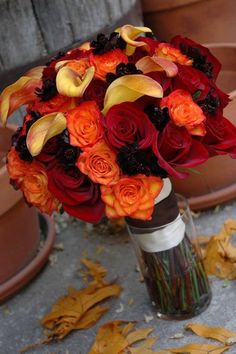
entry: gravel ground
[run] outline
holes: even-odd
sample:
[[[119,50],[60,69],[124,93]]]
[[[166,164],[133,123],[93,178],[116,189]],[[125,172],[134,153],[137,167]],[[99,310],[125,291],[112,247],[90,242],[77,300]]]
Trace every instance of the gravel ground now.
[[[0,354],[14,354],[27,345],[43,338],[43,330],[39,322],[43,315],[48,312],[59,296],[63,295],[70,286],[78,288],[82,287],[83,282],[79,274],[80,262],[81,257],[86,256],[100,261],[107,268],[110,280],[117,277],[124,290],[118,299],[109,300],[110,310],[91,330],[73,332],[61,342],[54,343],[42,346],[28,352],[38,354],[87,354],[96,334],[97,327],[109,320],[119,319],[128,320],[137,320],[140,326],[151,326],[155,328],[154,333],[159,339],[156,345],[156,349],[182,345],[186,343],[207,341],[184,331],[184,338],[175,340],[169,338],[175,334],[183,332],[183,325],[189,321],[168,321],[157,319],[154,308],[151,306],[144,283],[140,282],[140,275],[136,269],[136,261],[132,246],[126,232],[113,235],[106,235],[98,234],[91,228],[77,221],[71,219],[66,215],[57,219],[57,246],[47,265],[35,279],[16,296],[7,302],[0,306]],[[236,309],[236,281],[228,282],[211,277],[213,296],[210,306],[201,314],[190,321],[207,324],[211,326],[223,326],[236,331],[236,321],[235,317]],[[218,231],[225,219],[236,217],[236,201],[201,213],[194,221],[199,233],[209,235]],[[236,353],[236,345],[226,352],[230,354]],[[145,318],[151,320],[147,325]]]

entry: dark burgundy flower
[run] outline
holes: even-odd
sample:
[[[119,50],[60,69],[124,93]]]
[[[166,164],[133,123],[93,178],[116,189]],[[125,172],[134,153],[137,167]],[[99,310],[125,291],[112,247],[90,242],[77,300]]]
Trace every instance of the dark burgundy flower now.
[[[87,222],[96,223],[100,220],[104,212],[104,204],[101,199],[99,185],[94,183],[76,167],[70,168],[66,170],[62,165],[58,164],[47,170],[48,178],[48,187],[52,194],[62,203],[63,209],[71,215]]]
[[[124,102],[110,108],[103,120],[103,124],[105,128],[105,139],[110,146],[117,150],[126,145],[136,142],[139,148],[143,149],[147,148],[152,145],[154,136],[155,130],[147,115],[137,107],[139,106],[134,103],[128,102]]]
[[[185,127],[178,127],[170,121],[165,127],[163,131],[157,131],[157,138],[153,146],[153,150],[158,160],[158,164],[172,176],[180,178],[186,177],[189,174],[185,172],[181,172],[176,168],[185,168],[194,167],[205,162],[209,156],[207,150],[202,143],[192,137],[187,131]]]
[[[236,158],[236,127],[228,120],[222,116],[212,117],[209,116],[206,121],[206,129],[207,133],[202,141],[207,148],[211,156],[229,154],[231,157]]]
[[[213,79],[215,81],[221,68],[221,64],[216,57],[212,55],[209,49],[191,40],[191,39],[179,36],[173,37],[170,43],[174,46],[182,51],[182,53],[186,55],[193,60],[193,67],[201,71],[206,74],[209,79]]]
[[[106,91],[108,87],[108,84],[104,81],[99,79],[96,79],[92,80],[85,92],[83,98],[84,100],[89,101],[95,101],[101,110],[103,109],[104,103],[104,99]]]
[[[54,159],[56,162],[57,155],[60,148],[60,140],[58,136],[56,136],[48,140],[48,141],[45,145],[40,153],[40,154],[35,157],[36,159],[37,160],[46,165],[53,162]]]

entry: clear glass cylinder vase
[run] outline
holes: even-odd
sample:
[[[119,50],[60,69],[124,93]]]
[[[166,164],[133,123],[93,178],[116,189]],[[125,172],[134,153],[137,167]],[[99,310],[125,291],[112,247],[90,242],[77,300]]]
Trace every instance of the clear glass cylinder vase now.
[[[207,276],[204,267],[199,247],[197,243],[196,233],[190,209],[185,198],[179,195],[175,195],[179,211],[177,217],[172,221],[166,224],[153,227],[154,221],[151,228],[148,222],[145,228],[145,222],[139,223],[138,227],[132,223],[132,225],[127,221],[128,230],[134,245],[139,265],[145,281],[152,303],[157,308],[157,317],[168,319],[183,319],[192,317],[202,312],[209,305],[211,298],[211,292]],[[167,208],[166,213],[169,213]]]

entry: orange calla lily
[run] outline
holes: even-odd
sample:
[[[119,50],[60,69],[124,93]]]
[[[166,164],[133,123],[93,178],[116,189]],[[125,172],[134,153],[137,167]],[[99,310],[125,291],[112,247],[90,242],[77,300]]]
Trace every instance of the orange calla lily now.
[[[10,85],[4,89],[0,96],[0,118],[4,126],[5,126],[8,118],[13,112],[23,105],[27,104],[36,99],[35,90],[36,88],[41,86],[41,80],[42,74],[44,67],[40,66],[29,71],[23,76],[14,83]]]
[[[165,71],[168,77],[172,77],[176,76],[178,72],[178,68],[176,64],[175,64],[171,61],[162,57],[159,57],[155,55],[151,57],[150,56],[146,56],[140,59],[136,64],[137,69],[141,70],[144,74],[155,71]]]
[[[131,102],[135,101],[142,96],[145,95],[157,98],[163,97],[163,91],[161,85],[151,78],[147,76],[138,74],[132,75],[127,75],[114,80],[108,88],[105,95],[104,104],[103,114],[106,114],[109,109],[114,105],[127,101]]]
[[[49,139],[61,133],[66,127],[66,118],[63,113],[59,112],[55,112],[44,116],[37,120],[30,128],[27,135],[27,141],[26,139],[27,146],[32,156],[37,156],[41,151],[43,147]]]
[[[126,49],[126,54],[128,55],[132,55],[134,52],[136,47],[137,47],[148,45],[144,42],[140,41],[135,41],[135,40],[141,33],[145,33],[152,32],[152,30],[150,28],[146,27],[136,27],[129,24],[128,24],[116,29],[115,32],[118,32],[122,38],[127,44]]]
[[[70,97],[82,97],[84,92],[92,80],[94,76],[95,70],[92,66],[88,68],[83,76],[81,76],[79,72],[68,66],[62,66],[64,67],[60,68],[57,74],[56,80],[56,84],[58,92],[62,95]]]

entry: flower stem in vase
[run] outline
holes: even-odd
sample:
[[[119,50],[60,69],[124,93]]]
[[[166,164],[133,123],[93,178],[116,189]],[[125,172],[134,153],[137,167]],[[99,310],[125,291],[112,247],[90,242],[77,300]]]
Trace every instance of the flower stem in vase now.
[[[157,315],[162,318],[174,318],[179,319],[191,317],[203,311],[209,303],[211,298],[211,292],[200,254],[195,246],[196,242],[192,243],[190,239],[195,236],[191,213],[183,197],[174,194],[171,187],[167,196],[164,193],[164,199],[158,201],[155,206],[152,219],[149,221],[144,221],[126,218],[127,224],[131,237],[134,242],[137,255],[150,297],[157,309]]]

